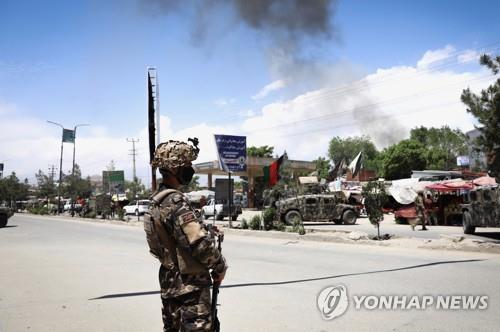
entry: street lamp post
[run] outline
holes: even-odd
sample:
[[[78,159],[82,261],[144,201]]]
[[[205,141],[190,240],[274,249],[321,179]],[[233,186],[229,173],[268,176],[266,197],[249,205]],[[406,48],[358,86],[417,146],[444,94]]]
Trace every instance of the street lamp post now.
[[[90,124],[79,124],[74,126],[73,135],[74,140],[73,141],[73,152],[72,169],[72,173],[73,195],[71,207],[71,215],[73,218],[74,214],[74,201],[76,197],[75,188],[74,189],[75,179],[74,175],[75,169],[75,160],[76,140],[76,129],[79,127],[86,126],[90,126]]]
[[[61,138],[61,148],[60,161],[59,174],[58,193],[58,202],[57,213],[60,214],[61,202],[61,192],[62,172],[62,168],[63,148],[63,136]],[[65,135],[64,134],[64,128],[61,124],[47,120],[47,122],[58,126],[62,128],[62,135]]]

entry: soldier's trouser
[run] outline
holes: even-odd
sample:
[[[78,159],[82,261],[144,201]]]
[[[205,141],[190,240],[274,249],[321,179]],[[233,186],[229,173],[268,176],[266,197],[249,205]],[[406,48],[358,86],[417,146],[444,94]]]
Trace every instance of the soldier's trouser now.
[[[185,331],[211,331],[211,299],[209,287],[177,297],[164,299],[162,297],[162,315],[164,326],[164,331],[172,332]]]

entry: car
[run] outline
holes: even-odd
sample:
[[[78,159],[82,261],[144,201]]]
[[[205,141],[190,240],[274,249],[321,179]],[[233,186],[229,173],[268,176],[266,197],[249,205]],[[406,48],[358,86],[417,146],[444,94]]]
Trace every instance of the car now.
[[[341,203],[335,195],[327,194],[308,194],[304,195],[299,195],[281,199],[276,201],[275,205],[280,219],[289,225],[293,224],[294,220],[303,221],[319,221],[334,222],[338,224],[342,223],[352,225],[356,223],[359,213],[357,207],[349,204]]]
[[[131,202],[127,205],[123,207],[124,213],[127,214],[133,214],[137,216],[142,215],[146,212],[147,212],[149,208],[150,202],[149,200],[136,200],[138,201],[133,201]]]
[[[201,214],[205,220],[211,217],[215,217],[216,220],[223,220],[224,217],[229,217],[229,204],[216,204],[215,200],[211,199],[208,204],[202,207]],[[231,217],[232,220],[236,222],[238,215],[242,214],[242,209],[240,204],[233,203],[231,207],[232,212]]]

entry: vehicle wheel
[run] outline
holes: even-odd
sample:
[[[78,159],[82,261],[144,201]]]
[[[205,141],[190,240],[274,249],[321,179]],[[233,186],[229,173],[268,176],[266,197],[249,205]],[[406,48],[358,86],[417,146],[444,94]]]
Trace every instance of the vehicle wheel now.
[[[216,220],[221,221],[225,218],[224,217],[222,214],[216,214],[215,216]]]
[[[6,226],[7,225],[8,217],[3,215],[1,215],[0,218],[0,228],[2,228]]]
[[[295,210],[291,210],[285,213],[285,223],[288,225],[292,225],[295,219],[298,219],[301,224],[302,222],[302,217],[299,211]]]
[[[334,220],[333,222],[337,225],[338,225],[342,224],[342,220]]]
[[[135,216],[139,216],[139,211],[137,208],[135,211]]]
[[[232,217],[232,221],[236,221],[238,216],[239,215],[233,215]]]
[[[469,211],[465,211],[463,212],[462,221],[464,234],[474,234],[475,232],[475,226],[472,226],[472,217]]]
[[[353,225],[356,223],[357,217],[356,213],[352,210],[345,210],[342,216],[342,222],[347,225]]]

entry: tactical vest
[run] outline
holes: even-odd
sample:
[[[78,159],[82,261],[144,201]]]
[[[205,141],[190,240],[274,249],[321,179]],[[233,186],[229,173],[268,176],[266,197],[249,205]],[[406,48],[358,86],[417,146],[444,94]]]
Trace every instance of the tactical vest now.
[[[189,253],[177,246],[176,241],[173,235],[173,227],[176,220],[170,220],[166,223],[162,223],[160,209],[162,204],[167,197],[171,194],[180,192],[173,189],[166,189],[159,192],[152,197],[152,205],[149,210],[144,216],[144,228],[151,254],[160,261],[163,266],[170,270],[176,268],[183,274],[197,274],[206,273],[207,269]],[[172,228],[167,233],[167,228],[169,221]]]

